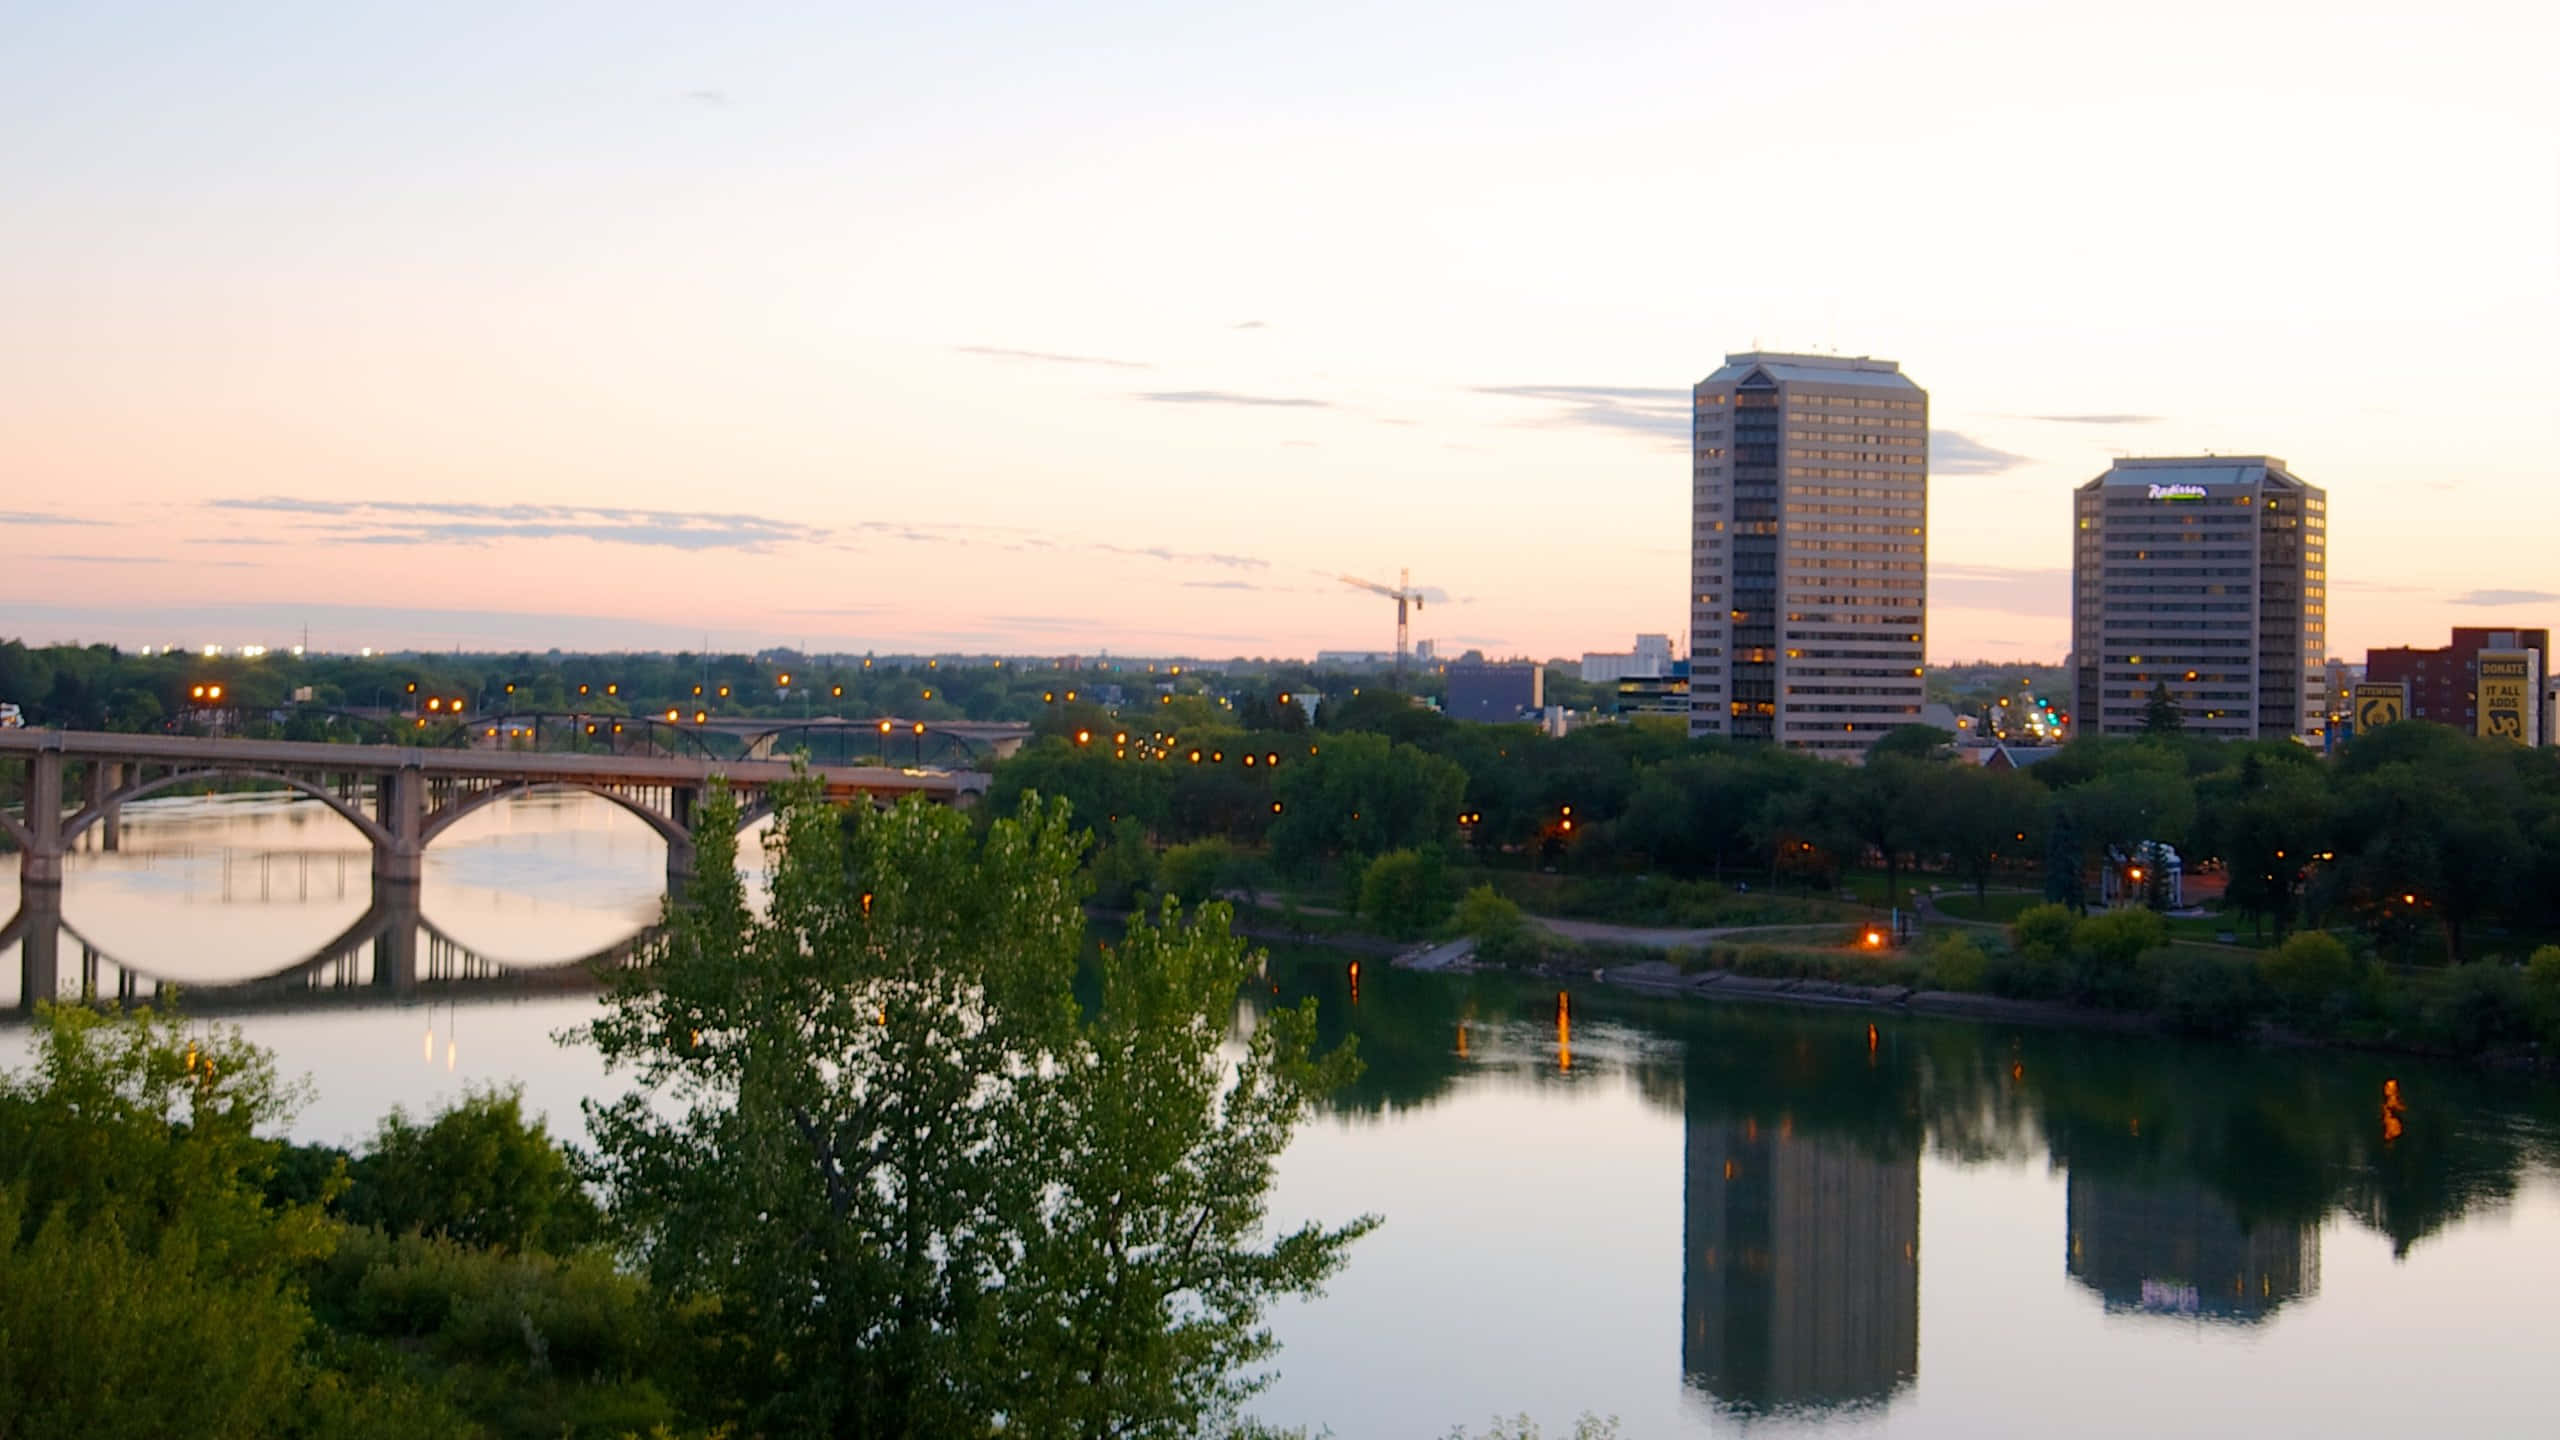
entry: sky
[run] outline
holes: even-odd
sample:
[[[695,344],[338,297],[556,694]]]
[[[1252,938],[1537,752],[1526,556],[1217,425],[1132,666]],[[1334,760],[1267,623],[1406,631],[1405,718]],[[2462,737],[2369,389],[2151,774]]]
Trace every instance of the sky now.
[[[2121,454],[2274,454],[2331,495],[2332,650],[2441,642],[2450,625],[2560,625],[2560,85],[2560,7],[2505,3],[1793,4],[732,4],[0,4],[0,637],[201,645],[648,648],[1278,655],[1390,645],[1393,605],[1338,578],[1410,579],[1428,595],[1414,635],[1493,654],[1574,655],[1686,624],[1687,389],[1734,350],[1785,349],[1893,358],[1932,395],[1931,658],[2059,659],[2067,647],[2069,492]]]

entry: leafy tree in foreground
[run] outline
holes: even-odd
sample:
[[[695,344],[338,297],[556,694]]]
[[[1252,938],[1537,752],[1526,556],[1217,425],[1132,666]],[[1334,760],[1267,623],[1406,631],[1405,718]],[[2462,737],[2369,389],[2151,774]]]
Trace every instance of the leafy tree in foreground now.
[[[1266,1011],[1238,1058],[1226,1046],[1237,992],[1254,964],[1214,904],[1187,920],[1170,904],[1102,953],[1102,1008],[1081,1014],[1072,989],[1083,938],[1077,854],[1064,803],[1025,796],[1020,813],[977,832],[964,816],[918,803],[840,814],[803,789],[781,798],[769,909],[753,914],[734,870],[734,842],[705,840],[689,907],[676,913],[660,965],[616,991],[589,1033],[611,1064],[636,1071],[639,1091],[588,1113],[615,1213],[655,1282],[673,1297],[706,1301],[729,1360],[713,1377],[728,1416],[765,1436],[985,1436],[998,1419],[1023,1434],[1189,1436],[1231,1414],[1272,1345],[1259,1317],[1272,1298],[1315,1291],[1370,1222],[1300,1228],[1265,1244],[1260,1230],[1272,1163],[1317,1096],[1349,1076],[1348,1054],[1315,1060],[1313,1007]],[[722,796],[702,833],[728,837],[735,805]]]
[[[296,1093],[277,1083],[270,1057],[229,1030],[192,1032],[174,1017],[144,1011],[117,1018],[73,1006],[42,1010],[35,1065],[26,1073],[0,1072],[0,1437],[104,1439],[451,1435],[463,1432],[455,1417],[419,1391],[321,1368],[306,1351],[311,1316],[299,1293],[298,1274],[336,1239],[317,1202],[270,1204],[264,1190],[280,1145],[257,1134],[290,1118]]]

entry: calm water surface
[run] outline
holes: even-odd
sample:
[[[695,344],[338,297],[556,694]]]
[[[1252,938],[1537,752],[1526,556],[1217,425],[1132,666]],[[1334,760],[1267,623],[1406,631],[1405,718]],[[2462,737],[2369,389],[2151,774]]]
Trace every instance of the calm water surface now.
[[[2560,1100],[2547,1085],[2379,1058],[2245,1050],[1631,997],[1461,978],[1349,973],[1334,957],[1282,958],[1273,1000],[1318,995],[1330,1034],[1358,1034],[1368,1071],[1285,1157],[1274,1218],[1385,1216],[1326,1296],[1274,1315],[1285,1351],[1260,1413],[1351,1437],[1422,1436],[1524,1409],[1556,1427],[1581,1410],[1619,1416],[1626,1435],[2549,1435],[2560,1406],[2549,1298],[2560,1291]],[[363,843],[318,805],[252,796],[134,805],[118,852],[75,858],[52,977],[63,992],[182,983],[314,1084],[298,1136],[349,1142],[395,1104],[428,1110],[472,1083],[518,1082],[560,1128],[576,1132],[579,1100],[617,1090],[590,1054],[552,1040],[595,1010],[576,976],[655,918],[664,852],[647,830],[599,800],[540,795],[476,816],[433,848],[418,916],[371,911]],[[22,1008],[26,966],[0,948],[0,1011]],[[24,1060],[25,1026],[0,1025],[0,1064]],[[0,872],[0,918],[16,909],[14,865]],[[385,927],[414,927],[414,946],[388,946]]]

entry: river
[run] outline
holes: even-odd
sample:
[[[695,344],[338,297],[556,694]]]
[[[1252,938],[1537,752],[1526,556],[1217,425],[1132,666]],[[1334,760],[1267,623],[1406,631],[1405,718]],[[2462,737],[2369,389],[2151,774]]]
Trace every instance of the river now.
[[[1618,1416],[1627,1437],[2548,1433],[2560,1396],[2546,1341],[2560,1251],[2560,1089],[2519,1078],[2368,1056],[2236,1048],[1536,987],[1503,978],[1405,975],[1316,953],[1274,958],[1279,1000],[1317,995],[1328,1035],[1358,1034],[1367,1069],[1283,1158],[1274,1218],[1384,1216],[1324,1297],[1278,1309],[1279,1375],[1255,1412],[1346,1437],[1427,1437],[1526,1410],[1557,1434],[1579,1411]],[[176,799],[130,807],[119,852],[75,855],[64,892],[54,984],[146,993],[154,981],[183,983],[312,1085],[296,1136],[353,1142],[394,1104],[427,1111],[472,1084],[519,1083],[560,1130],[578,1132],[578,1101],[618,1091],[591,1053],[554,1039],[595,1012],[580,971],[655,918],[664,851],[639,823],[586,796],[535,795],[471,818],[432,849],[406,970],[384,984],[362,841],[316,804],[261,795]],[[22,955],[0,948],[0,1066],[26,1058]],[[17,906],[12,865],[0,877],[0,918]],[[288,990],[241,985],[284,972]]]

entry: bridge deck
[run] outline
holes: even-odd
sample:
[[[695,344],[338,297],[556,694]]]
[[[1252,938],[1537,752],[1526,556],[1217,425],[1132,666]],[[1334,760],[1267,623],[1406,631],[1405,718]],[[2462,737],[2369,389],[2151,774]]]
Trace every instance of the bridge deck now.
[[[54,752],[67,759],[162,762],[284,770],[319,769],[382,772],[416,769],[431,777],[593,785],[704,785],[717,776],[742,784],[771,785],[791,778],[792,766],[786,761],[640,757],[211,738],[161,735],[15,729],[0,731],[0,755]],[[810,772],[831,794],[919,792],[939,796],[984,790],[988,779],[982,772],[908,769],[884,766],[812,767]]]

